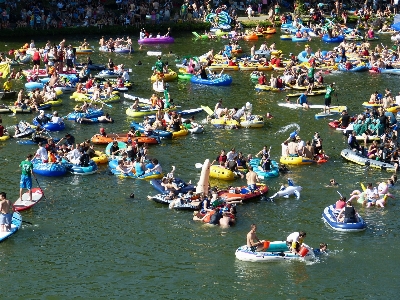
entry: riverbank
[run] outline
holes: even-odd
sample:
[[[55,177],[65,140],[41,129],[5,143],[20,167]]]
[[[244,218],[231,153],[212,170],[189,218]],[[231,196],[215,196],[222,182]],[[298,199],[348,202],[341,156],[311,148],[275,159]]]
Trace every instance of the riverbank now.
[[[154,24],[149,23],[142,27],[133,25],[129,26],[114,25],[112,26],[86,26],[88,27],[81,26],[54,28],[39,30],[25,27],[21,28],[4,29],[0,31],[0,37],[8,37],[12,38],[17,37],[26,37],[33,38],[47,36],[56,36],[60,37],[64,36],[91,35],[139,35],[140,28],[145,27],[147,31],[157,35],[157,32],[166,33],[168,28],[171,28],[172,32],[204,31],[209,29],[210,25],[209,23],[199,22],[162,22],[164,23]]]
[[[126,26],[119,25],[105,26],[78,26],[57,28],[43,29],[38,30],[28,27],[12,28],[0,30],[0,37],[15,38],[25,37],[34,38],[46,36],[64,36],[111,35],[115,36],[122,35],[138,35],[141,28],[145,27],[147,31],[155,34],[159,32],[165,33],[169,27],[173,33],[186,32],[191,32],[195,31],[200,32],[208,31],[210,28],[210,23],[204,22],[183,22],[179,19],[178,22],[173,21],[169,22],[164,22],[156,24],[146,23],[145,26],[137,24]],[[273,24],[268,20],[268,16],[263,14],[252,17],[250,20],[247,16],[242,16],[238,17],[238,21],[241,22],[244,28],[253,28],[257,26],[257,24],[261,26],[272,26]],[[349,24],[353,24],[357,22],[357,16],[349,16],[347,23]],[[280,21],[275,21],[275,26],[280,26],[281,25]],[[306,22],[308,21],[305,16],[302,21]]]

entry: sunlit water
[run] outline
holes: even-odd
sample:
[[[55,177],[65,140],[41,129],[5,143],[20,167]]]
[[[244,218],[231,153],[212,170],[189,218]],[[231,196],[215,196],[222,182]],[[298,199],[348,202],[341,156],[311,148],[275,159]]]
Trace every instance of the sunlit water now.
[[[346,196],[354,189],[360,189],[360,182],[378,182],[389,177],[389,173],[371,170],[343,161],[339,154],[346,144],[342,134],[327,127],[327,120],[314,120],[315,111],[293,110],[276,106],[285,93],[256,92],[247,72],[232,72],[233,82],[231,87],[204,87],[185,82],[170,82],[171,97],[185,109],[208,105],[212,108],[220,97],[228,107],[241,106],[248,101],[252,103],[254,113],[264,114],[268,111],[275,116],[262,129],[218,130],[208,125],[204,134],[163,141],[161,145],[150,148],[150,156],[158,158],[165,169],[176,166],[176,175],[186,180],[198,181],[200,171],[193,166],[207,158],[214,159],[222,148],[227,149],[234,147],[245,154],[258,152],[265,144],[272,147],[271,156],[278,161],[282,143],[295,128],[304,140],[310,139],[315,131],[319,131],[324,141],[324,148],[331,160],[326,164],[290,168],[292,173],[266,181],[273,193],[290,177],[303,188],[300,199],[278,199],[274,202],[256,201],[238,207],[238,221],[236,226],[228,229],[213,227],[193,222],[191,213],[174,211],[146,199],[147,195],[156,193],[148,182],[121,179],[110,175],[106,166],[100,168],[99,173],[86,177],[68,175],[63,178],[37,177],[45,193],[46,199],[32,210],[23,213],[23,218],[34,225],[25,224],[19,233],[0,245],[0,277],[3,289],[13,298],[63,299],[68,298],[138,298],[146,296],[169,299],[203,299],[209,296],[224,299],[322,299],[387,298],[397,295],[397,279],[400,275],[397,265],[399,259],[394,250],[400,246],[397,230],[399,226],[397,200],[390,199],[385,209],[356,207],[369,225],[365,232],[352,234],[335,232],[324,224],[321,218],[322,209],[338,199],[337,189],[324,187],[334,177],[340,184],[339,191]],[[234,250],[244,242],[251,223],[257,223],[260,239],[281,240],[294,231],[303,230],[307,232],[306,243],[316,248],[321,241],[329,244],[330,253],[313,263],[291,262],[264,264],[242,262],[235,259]],[[149,79],[155,58],[146,56],[147,50],[170,51],[179,56],[203,54],[211,48],[221,49],[226,41],[192,41],[190,36],[177,37],[175,44],[163,46],[145,46],[143,50],[128,56],[96,52],[91,56],[95,63],[105,62],[110,56],[117,63],[124,63],[133,70],[134,89],[128,93],[147,98],[152,91]],[[373,91],[389,87],[397,94],[398,77],[388,75],[354,74],[335,73],[324,77],[327,83],[336,82],[339,90],[333,104],[347,105],[352,113],[362,111],[361,102],[365,101]],[[35,152],[36,146],[21,146],[13,140],[0,144],[1,177],[2,189],[7,192],[10,199],[17,199],[19,176],[18,165],[27,153]],[[125,116],[125,110],[132,102],[121,98],[121,103],[114,103],[109,111],[116,123],[108,125],[78,125],[68,121],[66,132],[53,135],[60,137],[68,131],[79,140],[90,138],[103,126],[107,132],[126,132],[132,119]],[[279,36],[274,36],[266,42],[276,41],[282,51],[299,53],[305,45],[279,41]],[[32,115],[3,116],[3,123],[8,126],[22,119],[31,121]],[[71,111],[75,103],[64,94],[64,105],[57,108],[62,116]],[[26,41],[4,42],[0,44],[1,51],[17,48]],[[311,43],[313,48],[328,49],[334,45],[326,45],[316,41]],[[323,104],[323,96],[309,99],[316,104]],[[173,67],[175,56],[163,56]],[[239,42],[246,51],[253,43]],[[211,181],[218,186],[227,186],[225,181]],[[206,116],[203,112],[195,118],[203,121]],[[134,66],[139,59],[143,62],[143,66]],[[89,41],[97,47],[97,40],[93,38]],[[47,37],[35,43],[43,44]],[[128,198],[131,193],[136,194],[134,199]],[[68,42],[75,44],[80,38]],[[239,180],[234,184],[246,184]]]

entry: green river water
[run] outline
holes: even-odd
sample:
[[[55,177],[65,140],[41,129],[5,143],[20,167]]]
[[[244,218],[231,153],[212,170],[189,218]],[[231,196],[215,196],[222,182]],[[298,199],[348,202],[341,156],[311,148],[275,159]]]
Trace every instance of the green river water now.
[[[390,173],[366,169],[342,160],[339,153],[347,144],[340,132],[328,128],[328,120],[314,120],[315,110],[292,110],[276,106],[284,97],[285,93],[256,92],[247,72],[232,72],[233,84],[229,87],[209,87],[195,86],[188,82],[172,82],[169,87],[172,98],[185,109],[208,105],[212,108],[220,97],[228,107],[242,106],[248,101],[252,103],[254,113],[264,114],[268,111],[275,116],[260,129],[220,130],[205,124],[205,134],[187,136],[172,140],[163,140],[161,145],[150,147],[150,156],[158,158],[165,170],[169,170],[172,164],[177,167],[176,176],[196,182],[199,178],[199,170],[194,167],[195,163],[216,157],[220,150],[234,147],[245,154],[258,152],[264,144],[272,147],[271,156],[278,161],[282,143],[294,129],[300,128],[299,134],[304,140],[311,139],[314,131],[319,131],[324,141],[324,148],[331,160],[325,164],[290,168],[291,174],[267,180],[271,195],[290,177],[303,188],[300,199],[279,199],[274,202],[255,201],[238,206],[238,220],[236,226],[226,229],[211,227],[192,221],[191,213],[170,210],[166,207],[147,200],[145,196],[157,193],[146,181],[124,180],[110,175],[106,166],[102,166],[97,174],[85,177],[69,175],[61,178],[37,177],[47,199],[31,210],[23,213],[23,218],[35,225],[24,224],[20,231],[0,246],[0,279],[2,283],[2,298],[25,299],[139,299],[147,296],[156,299],[204,299],[209,297],[224,299],[385,299],[397,296],[400,273],[396,266],[400,260],[394,249],[399,249],[398,230],[400,223],[397,219],[399,213],[398,200],[390,200],[384,209],[356,207],[369,225],[365,232],[351,234],[336,232],[324,225],[321,215],[324,208],[338,199],[337,190],[324,187],[334,177],[340,184],[339,191],[346,196],[354,189],[360,189],[360,182],[378,182],[390,177]],[[330,253],[313,263],[291,262],[258,264],[238,261],[234,254],[236,248],[246,242],[245,238],[251,223],[258,223],[258,237],[269,240],[284,240],[290,232],[302,230],[307,232],[306,243],[316,248],[321,241],[329,244]],[[149,79],[156,57],[145,56],[148,50],[169,52],[179,55],[201,55],[211,48],[220,49],[227,41],[192,41],[191,35],[177,36],[175,44],[163,46],[144,46],[142,50],[129,55],[120,55],[98,52],[92,55],[93,63],[105,63],[110,56],[117,63],[124,63],[133,70],[134,87],[129,94],[148,98],[152,93]],[[371,74],[367,73],[334,73],[325,77],[325,83],[336,82],[338,89],[338,103],[349,107],[351,114],[362,111],[361,103],[373,92],[388,87],[396,94],[399,90],[397,76]],[[37,147],[18,145],[14,139],[0,143],[1,187],[13,201],[18,197],[19,172],[18,165],[28,153],[33,153]],[[122,98],[109,111],[116,123],[104,126],[107,132],[126,132],[132,119],[125,115],[125,109],[133,102]],[[79,140],[90,138],[103,126],[95,125],[78,125],[68,121],[66,132],[53,134],[60,137],[69,131]],[[268,39],[267,43],[275,42],[284,52],[300,53],[305,45],[280,41],[277,35]],[[3,124],[8,127],[21,119],[32,121],[33,115],[3,116]],[[64,105],[56,108],[62,116],[71,111],[75,103],[63,94]],[[22,41],[0,41],[0,51],[6,51],[26,43]],[[328,49],[335,46],[312,40],[312,48]],[[323,105],[323,96],[309,99],[314,103]],[[248,51],[253,43],[241,41],[242,47]],[[170,65],[174,66],[174,56],[164,56]],[[227,186],[227,182],[212,181],[212,185]],[[97,36],[87,39],[97,47]],[[235,185],[245,184],[245,180],[236,180]],[[66,42],[76,44],[82,37]],[[201,113],[196,119],[204,119],[207,114]],[[389,43],[389,37],[384,37],[380,42]],[[139,59],[143,62],[143,66],[134,66]],[[36,45],[44,45],[45,37]],[[133,191],[135,199],[128,198]]]

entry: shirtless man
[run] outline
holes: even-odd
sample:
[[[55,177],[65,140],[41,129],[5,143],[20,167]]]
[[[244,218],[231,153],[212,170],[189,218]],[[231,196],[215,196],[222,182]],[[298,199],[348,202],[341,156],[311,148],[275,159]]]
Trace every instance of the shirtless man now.
[[[80,47],[83,49],[88,49],[89,45],[89,43],[85,40],[87,39],[84,39]]]
[[[257,174],[253,171],[253,167],[249,166],[248,169],[248,173],[246,174],[246,178],[248,186],[248,189],[252,192],[254,192],[257,188],[256,183],[260,181],[259,180]]]
[[[10,201],[6,199],[6,193],[1,191],[0,196],[0,227],[1,225],[0,231],[2,232],[9,231],[11,230],[12,214],[13,216],[12,209],[11,210],[12,205]]]
[[[220,227],[225,228],[231,227],[230,226],[230,219],[231,219],[229,214],[227,213],[223,213],[222,217],[219,221]]]
[[[106,44],[105,39],[104,41],[104,37],[103,35],[99,41],[99,45],[101,46],[105,46]]]
[[[263,251],[264,249],[264,240],[261,241],[257,236],[256,234],[256,230],[257,228],[255,224],[253,224],[252,223],[250,232],[247,235],[247,246],[253,250],[254,251]]]

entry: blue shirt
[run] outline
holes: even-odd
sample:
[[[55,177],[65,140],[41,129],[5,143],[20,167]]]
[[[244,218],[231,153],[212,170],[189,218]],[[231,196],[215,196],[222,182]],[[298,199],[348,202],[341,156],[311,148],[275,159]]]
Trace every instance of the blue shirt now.
[[[302,104],[307,103],[307,97],[304,93],[300,95],[299,99],[299,103]]]

